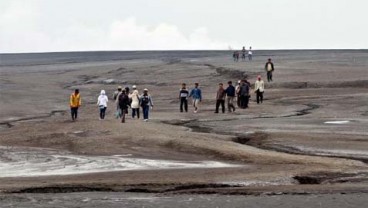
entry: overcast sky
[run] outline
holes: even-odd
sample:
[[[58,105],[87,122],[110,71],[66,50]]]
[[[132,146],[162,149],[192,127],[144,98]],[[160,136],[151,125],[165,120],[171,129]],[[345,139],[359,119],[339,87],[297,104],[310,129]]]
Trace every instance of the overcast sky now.
[[[212,49],[226,50],[230,48],[237,49],[244,45],[256,49],[368,49],[368,0],[8,0],[0,0],[0,53],[19,52],[77,51],[100,50],[171,50]]]

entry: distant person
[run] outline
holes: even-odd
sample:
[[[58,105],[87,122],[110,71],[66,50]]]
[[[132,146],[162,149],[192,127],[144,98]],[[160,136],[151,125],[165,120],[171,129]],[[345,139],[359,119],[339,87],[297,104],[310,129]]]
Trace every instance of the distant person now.
[[[121,118],[121,110],[119,105],[119,101],[118,99],[122,91],[122,87],[120,86],[119,85],[117,91],[114,92],[113,97],[114,100],[116,105],[116,111],[115,115],[116,119]]]
[[[129,98],[127,94],[126,95],[126,91],[127,90],[123,89],[118,98],[119,105],[121,113],[121,123],[125,123],[126,111],[129,106]]]
[[[100,120],[103,120],[105,118],[106,108],[107,110],[108,97],[106,95],[105,90],[101,90],[100,94],[97,101],[97,105],[98,105],[100,112]]]
[[[79,91],[79,89],[75,89],[74,93],[71,94],[70,99],[70,103],[71,113],[72,121],[73,121],[77,120],[78,114],[78,109],[81,105],[81,97]]]
[[[236,61],[236,53],[238,52],[234,51],[233,54],[233,59],[235,63]]]
[[[198,112],[199,104],[202,100],[202,94],[200,89],[199,88],[199,84],[197,83],[195,83],[195,85],[194,89],[191,90],[189,97],[192,97],[192,100],[194,109],[194,113],[197,113]]]
[[[263,103],[263,99],[264,87],[264,81],[262,80],[260,74],[257,78],[257,81],[255,83],[255,89],[257,104],[262,103]]]
[[[237,86],[236,86],[235,90],[237,98],[237,106],[240,107],[241,107],[240,102],[240,94],[241,80],[238,80]]]
[[[242,51],[242,60],[245,61],[246,55],[246,51],[245,46],[243,46]]]
[[[244,109],[248,107],[249,97],[249,86],[246,82],[245,80],[242,80],[240,88],[240,93],[239,91],[240,97],[240,105],[242,109]]]
[[[272,74],[274,70],[274,64],[272,62],[271,58],[269,58],[267,63],[265,65],[265,69],[267,73],[267,76],[268,82],[273,81],[272,78]]]
[[[222,112],[223,113],[225,113],[225,101],[226,93],[223,87],[223,83],[219,83],[219,88],[217,92],[216,99],[216,108],[215,113],[219,113],[219,107],[221,104]]]
[[[240,61],[239,60],[239,58],[240,54],[239,51],[236,51],[236,62]]]
[[[148,121],[149,117],[149,112],[150,108],[153,108],[153,103],[152,98],[148,93],[148,89],[144,89],[144,91],[142,95],[141,96],[141,105],[143,113],[144,121]]]
[[[234,100],[236,92],[235,88],[232,84],[232,81],[229,81],[228,84],[228,86],[225,91],[227,98],[227,104],[228,110],[229,112],[233,112],[235,111]]]
[[[251,61],[252,61],[252,56],[253,52],[252,51],[252,47],[249,47],[248,54],[248,60]]]
[[[180,107],[180,112],[183,112],[185,109],[185,112],[188,112],[188,100],[189,92],[186,87],[186,84],[184,83],[182,83],[182,86],[180,91],[179,91]]]
[[[136,85],[134,85],[132,86],[133,92],[129,95],[130,101],[131,99],[132,116],[133,120],[134,119],[136,115],[139,120],[140,116],[140,98],[139,93],[137,89]]]

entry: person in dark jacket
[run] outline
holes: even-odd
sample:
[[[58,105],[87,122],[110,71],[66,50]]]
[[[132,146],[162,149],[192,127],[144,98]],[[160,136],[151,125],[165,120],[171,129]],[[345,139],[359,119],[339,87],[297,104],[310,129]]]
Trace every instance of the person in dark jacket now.
[[[239,94],[240,94],[240,99],[241,103],[240,101],[241,108],[243,108],[244,109],[248,107],[249,97],[249,91],[250,87],[249,86],[246,82],[247,81],[243,80],[242,81]]]
[[[184,83],[183,82],[182,87],[179,93],[180,105],[180,112],[184,112],[182,111],[185,110],[185,112],[188,112],[188,100],[187,100],[189,95],[189,91],[186,88],[186,84]],[[184,106],[184,109],[183,108]]]
[[[226,94],[222,83],[219,83],[219,88],[217,92],[216,101],[216,109],[215,113],[219,113],[219,107],[221,104],[222,112],[223,113],[225,113],[225,100]]]
[[[119,99],[119,106],[121,110],[121,122],[124,123],[125,123],[125,118],[127,110],[129,106],[129,97],[126,93],[126,91],[124,88],[119,96],[118,101]]]
[[[230,112],[235,111],[235,107],[234,104],[233,104],[236,92],[235,93],[235,88],[232,84],[232,81],[229,81],[228,84],[228,86],[225,91],[227,98],[227,103],[228,111]]]
[[[148,121],[149,117],[149,113],[150,107],[152,110],[153,106],[153,103],[152,98],[148,93],[148,89],[144,89],[143,94],[141,96],[141,105],[143,113],[144,121]]]
[[[265,65],[265,69],[267,73],[267,76],[268,82],[273,81],[272,78],[272,74],[274,70],[274,64],[272,62],[271,58],[269,58],[267,63]]]

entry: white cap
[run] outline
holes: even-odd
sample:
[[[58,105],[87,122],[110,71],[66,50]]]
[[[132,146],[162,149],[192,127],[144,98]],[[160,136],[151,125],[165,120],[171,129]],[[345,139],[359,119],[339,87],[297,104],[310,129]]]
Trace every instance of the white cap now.
[[[147,87],[146,89],[145,87],[144,91],[148,91]]]
[[[136,89],[136,85],[133,85],[132,88],[135,89]]]

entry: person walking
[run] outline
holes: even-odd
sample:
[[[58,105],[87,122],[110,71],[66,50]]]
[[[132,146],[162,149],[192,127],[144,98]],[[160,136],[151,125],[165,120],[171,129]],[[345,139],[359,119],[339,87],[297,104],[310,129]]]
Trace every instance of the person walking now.
[[[195,83],[195,85],[194,89],[191,90],[189,97],[192,97],[192,100],[194,108],[194,113],[197,113],[198,112],[199,104],[202,100],[202,94],[200,89],[199,88],[199,83]]]
[[[180,105],[180,112],[183,112],[185,109],[185,112],[188,112],[188,102],[187,100],[189,95],[189,91],[186,88],[186,84],[184,83],[182,83],[182,87],[179,93]]]
[[[128,95],[129,99],[129,107],[131,107],[131,104],[132,100],[130,98],[131,93],[130,92],[130,88],[129,87],[125,87],[126,95]],[[128,115],[129,114],[128,110],[130,109],[128,107],[126,110],[126,115]]]
[[[240,102],[241,101],[240,98],[240,94],[241,80],[238,80],[237,87],[236,85],[235,90],[237,98],[237,106],[240,108],[241,107]]]
[[[116,119],[121,118],[121,110],[119,104],[119,99],[118,99],[122,91],[122,87],[120,85],[117,90],[117,91],[114,92],[113,97],[114,100],[116,105],[116,111],[115,115]]]
[[[152,98],[148,93],[148,89],[144,89],[143,95],[141,97],[141,105],[143,113],[144,121],[148,121],[149,117],[149,113],[150,107],[153,108],[153,103]]]
[[[235,107],[233,103],[234,102],[235,94],[235,88],[232,84],[232,81],[229,81],[228,84],[228,86],[225,91],[227,98],[227,102],[228,112],[233,112],[235,111]]]
[[[242,60],[245,61],[246,57],[246,51],[245,46],[243,46],[242,51]]]
[[[108,97],[106,95],[105,90],[101,90],[100,94],[97,101],[97,104],[99,108],[100,112],[100,120],[103,120],[105,117],[105,115],[107,107]]]
[[[252,61],[252,56],[253,52],[252,51],[252,47],[249,47],[248,54],[248,60],[251,61]]]
[[[268,82],[273,81],[272,78],[272,74],[274,70],[274,65],[271,59],[272,58],[269,58],[267,63],[265,65],[265,69],[267,73],[267,76]]]
[[[119,105],[121,113],[121,123],[125,123],[126,112],[129,106],[129,98],[127,94],[126,95],[126,91],[127,90],[123,89],[118,98]]]
[[[133,120],[137,114],[137,116],[138,120],[140,117],[140,98],[139,93],[136,87],[136,85],[133,85],[132,87],[133,91],[129,96],[129,97],[131,101],[132,115]]]
[[[81,105],[81,97],[79,91],[79,89],[75,89],[74,93],[71,94],[70,99],[70,103],[71,113],[72,121],[73,121],[77,120],[78,114],[78,109]]]
[[[249,86],[244,79],[243,81],[242,79],[240,90],[240,101],[241,99],[240,104],[242,109],[244,109],[248,107],[249,95]]]
[[[219,113],[219,107],[221,104],[222,112],[223,113],[225,113],[225,99],[226,95],[225,91],[223,87],[223,83],[219,83],[219,88],[217,92],[216,99],[216,108],[215,113]]]
[[[262,103],[263,103],[263,99],[264,87],[264,81],[262,80],[260,74],[257,78],[256,82],[255,83],[255,89],[257,104]]]

